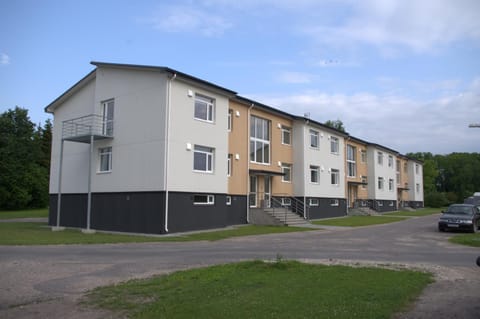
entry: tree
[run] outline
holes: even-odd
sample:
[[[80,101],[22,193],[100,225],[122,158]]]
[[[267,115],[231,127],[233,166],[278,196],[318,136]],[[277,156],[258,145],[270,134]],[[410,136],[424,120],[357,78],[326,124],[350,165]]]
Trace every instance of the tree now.
[[[48,171],[46,159],[46,155],[40,141],[48,139],[48,133],[44,134],[43,129],[36,127],[30,120],[28,116],[28,110],[17,107],[13,110],[9,110],[0,115],[0,209],[17,209],[39,207],[46,207],[48,200]]]
[[[329,120],[324,123],[325,125],[333,128],[343,132],[346,132],[343,122],[339,119],[333,121],[331,120]]]

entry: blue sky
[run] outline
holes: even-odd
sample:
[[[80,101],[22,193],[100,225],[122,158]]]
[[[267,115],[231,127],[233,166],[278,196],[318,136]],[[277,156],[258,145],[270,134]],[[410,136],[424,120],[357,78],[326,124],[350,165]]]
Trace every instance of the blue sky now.
[[[286,0],[124,1],[120,0],[84,1],[52,1],[0,0],[0,112],[19,106],[29,109],[30,118],[38,124],[51,117],[43,112],[44,107],[93,69],[91,61],[167,66],[228,88],[244,96],[297,115],[306,113],[319,122],[338,119],[343,121],[348,132],[357,137],[392,148],[402,153],[424,151],[440,154],[455,152],[480,152],[480,128],[468,128],[469,123],[480,123],[480,0],[426,0],[418,1],[370,0],[360,1]]]

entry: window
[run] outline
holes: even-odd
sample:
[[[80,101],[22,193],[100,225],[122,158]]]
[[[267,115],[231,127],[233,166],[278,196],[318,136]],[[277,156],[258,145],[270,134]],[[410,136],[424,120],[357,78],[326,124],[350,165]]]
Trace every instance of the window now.
[[[310,147],[315,148],[319,148],[319,132],[314,130],[310,130],[309,132],[310,136]]]
[[[229,109],[228,114],[227,130],[230,132],[232,129],[232,124],[233,114],[233,110]]]
[[[284,206],[291,206],[291,198],[286,197],[282,197],[284,198],[281,198],[281,205]]]
[[[330,206],[339,206],[339,200],[337,199],[331,199],[330,202]]]
[[[366,163],[367,161],[367,152],[365,150],[361,150],[361,159],[362,163]]]
[[[250,160],[253,162],[265,164],[270,164],[270,121],[253,116],[251,116],[250,131]]]
[[[334,154],[338,154],[339,152],[339,139],[337,137],[333,137],[333,135],[330,139],[330,143],[331,153]]]
[[[319,206],[319,200],[315,198],[310,198],[308,202],[309,206]]]
[[[347,145],[347,176],[350,177],[355,177],[356,175],[356,147],[349,145]]]
[[[100,148],[99,151],[99,172],[111,172],[112,168],[112,147],[107,147],[105,148]]]
[[[419,165],[417,164],[415,164],[415,172],[418,176],[419,172]]]
[[[384,188],[384,178],[382,177],[378,177],[378,188],[379,190],[383,190]]]
[[[313,183],[318,184],[319,182],[319,167],[317,166],[310,166],[310,182]]]
[[[394,189],[394,181],[393,179],[389,179],[389,191],[393,191]]]
[[[383,153],[381,152],[377,152],[377,161],[378,165],[383,165]]]
[[[396,163],[396,173],[397,185],[400,185],[401,181],[400,179],[401,175],[400,177],[401,164],[399,160],[397,160]]]
[[[201,146],[195,145],[194,150],[194,170],[197,171],[207,172],[212,173],[213,171],[213,163],[214,149],[212,148]]]
[[[231,196],[227,195],[226,198],[226,204],[227,206],[231,206],[231,202],[232,200]]]
[[[227,159],[227,175],[229,178],[232,174],[232,154],[228,154]]]
[[[384,206],[383,205],[383,202],[379,201],[377,201],[377,205],[380,207]]]
[[[367,188],[367,176],[361,176],[362,188],[365,189]]]
[[[331,184],[337,186],[339,185],[339,170],[337,169],[331,169]]]
[[[404,173],[407,173],[408,171],[408,166],[406,161],[404,164]]]
[[[290,164],[282,163],[282,172],[284,175],[282,177],[282,181],[285,182],[291,182],[291,169],[292,165]]]
[[[197,205],[213,205],[214,203],[214,195],[206,195],[201,194],[197,195],[194,195],[194,204]]]
[[[416,183],[416,193],[420,193],[420,184],[418,183]]]
[[[389,155],[388,158],[388,167],[393,167],[393,156]]]
[[[103,102],[103,124],[102,131],[103,135],[109,136],[113,136],[113,128],[114,108],[114,100],[111,100]]]
[[[195,95],[195,101],[194,118],[200,120],[206,121],[209,122],[213,122],[214,120],[214,100],[210,98],[198,95]]]
[[[282,144],[286,145],[290,145],[291,143],[291,129],[287,127],[283,126],[282,125],[281,131],[282,129]]]

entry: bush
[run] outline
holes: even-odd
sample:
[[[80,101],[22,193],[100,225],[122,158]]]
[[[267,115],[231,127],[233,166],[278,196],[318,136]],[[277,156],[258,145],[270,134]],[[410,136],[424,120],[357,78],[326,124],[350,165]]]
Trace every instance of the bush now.
[[[432,193],[427,193],[425,196],[425,206],[434,208],[438,208],[446,206],[450,203],[445,194],[446,193],[431,192]]]

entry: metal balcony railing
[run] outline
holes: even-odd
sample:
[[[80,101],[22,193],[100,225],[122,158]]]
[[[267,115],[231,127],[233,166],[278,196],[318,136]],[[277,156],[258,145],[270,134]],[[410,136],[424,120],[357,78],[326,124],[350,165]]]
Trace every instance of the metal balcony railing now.
[[[106,120],[103,116],[95,114],[89,115],[73,119],[63,121],[62,130],[62,139],[75,141],[82,142],[88,142],[90,137],[94,136],[94,139],[113,138],[113,120]]]

